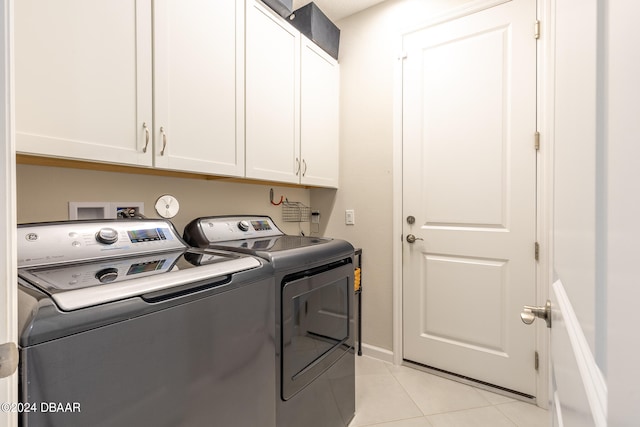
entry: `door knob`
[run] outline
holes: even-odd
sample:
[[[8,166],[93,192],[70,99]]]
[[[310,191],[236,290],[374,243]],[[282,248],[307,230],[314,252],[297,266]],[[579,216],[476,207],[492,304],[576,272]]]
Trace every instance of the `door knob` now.
[[[408,234],[406,237],[406,241],[413,244],[416,240],[420,240],[424,241],[424,239],[422,238],[417,238],[412,234]]]
[[[548,299],[544,307],[529,306],[525,305],[523,310],[520,315],[523,322],[528,325],[532,324],[536,318],[544,319],[548,328],[551,328],[551,303]]]

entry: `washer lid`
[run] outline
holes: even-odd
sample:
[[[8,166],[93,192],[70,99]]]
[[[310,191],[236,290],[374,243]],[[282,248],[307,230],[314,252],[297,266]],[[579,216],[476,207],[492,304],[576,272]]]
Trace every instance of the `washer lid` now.
[[[216,247],[221,249],[238,250],[245,253],[256,254],[260,252],[276,252],[311,247],[328,243],[334,239],[303,236],[282,235],[268,238],[258,238],[219,242],[213,243],[208,247]]]
[[[261,262],[255,258],[220,252],[209,252],[190,250],[185,250],[142,255],[130,257],[105,259],[88,262],[63,264],[50,266],[23,268],[18,271],[19,276],[49,295],[60,309],[67,311],[93,306],[104,303],[157,292],[194,283],[206,284],[221,281],[225,276],[262,266]]]

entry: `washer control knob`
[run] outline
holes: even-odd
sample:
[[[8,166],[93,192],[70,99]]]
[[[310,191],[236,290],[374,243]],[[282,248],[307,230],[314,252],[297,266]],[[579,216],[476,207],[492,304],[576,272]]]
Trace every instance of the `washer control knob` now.
[[[249,222],[245,220],[241,220],[243,221],[239,221],[237,226],[241,231],[245,231],[245,232],[249,230]]]
[[[95,276],[101,283],[109,283],[114,281],[118,276],[118,270],[115,268],[105,268],[105,269],[98,271]]]
[[[101,228],[96,234],[96,240],[101,243],[108,244],[112,244],[118,241],[118,233],[116,229],[110,228]]]

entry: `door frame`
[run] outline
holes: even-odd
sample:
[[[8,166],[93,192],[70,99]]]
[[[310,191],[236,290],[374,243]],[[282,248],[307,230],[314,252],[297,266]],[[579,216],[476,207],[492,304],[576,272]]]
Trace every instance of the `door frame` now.
[[[6,237],[0,246],[0,275],[2,282],[0,286],[0,322],[0,344],[7,342],[17,343],[17,279],[16,232],[16,180],[14,106],[13,37],[13,22],[14,0],[0,0],[0,20],[2,24],[2,30],[0,34],[0,98],[2,102],[0,118],[0,138],[1,142],[0,157],[1,182],[0,187],[0,198],[4,203],[5,208],[0,211],[0,228]],[[8,377],[0,380],[0,403],[18,403],[18,390],[17,371]],[[17,413],[9,411],[0,411],[0,424],[12,427],[17,425]]]
[[[536,267],[536,299],[531,305],[543,305],[548,298],[552,275],[550,264],[552,259],[550,234],[552,223],[552,179],[553,151],[551,130],[553,125],[553,65],[550,60],[553,46],[552,33],[545,34],[546,22],[551,22],[552,0],[531,0],[536,2],[537,19],[541,21],[541,36],[537,44],[537,103],[536,112],[537,128],[541,135],[541,145],[537,155],[537,186],[536,237],[540,247],[540,258]],[[403,49],[403,38],[413,32],[467,16],[512,0],[476,0],[436,16],[420,25],[402,31],[396,41],[396,50],[399,54],[394,65],[393,136],[393,220],[392,235],[394,236],[392,248],[393,264],[393,353],[392,360],[395,365],[403,365],[403,310],[402,306],[403,284],[403,248],[402,229],[403,219],[402,208],[403,204],[402,123],[403,60],[405,56]],[[536,350],[539,355],[539,367],[536,383],[536,402],[539,407],[548,408],[550,378],[549,365],[549,346],[550,334],[544,322],[535,322],[532,326],[536,328]],[[531,21],[532,37],[535,22]]]

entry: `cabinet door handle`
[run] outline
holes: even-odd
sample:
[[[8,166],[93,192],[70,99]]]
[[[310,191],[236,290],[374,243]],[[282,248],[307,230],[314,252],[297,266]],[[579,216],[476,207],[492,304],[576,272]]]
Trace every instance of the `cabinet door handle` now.
[[[167,143],[167,137],[163,127],[160,127],[160,132],[162,136],[163,145],[162,149],[160,153],[161,156],[164,156],[165,151]]]
[[[296,158],[296,170],[295,175],[298,176],[300,172],[300,167],[301,167],[299,158]]]
[[[145,134],[145,144],[143,149],[143,153],[146,153],[150,139],[150,131],[148,126],[147,126],[146,122],[143,123],[143,127]]]
[[[302,174],[303,178],[306,175],[307,167],[306,161],[303,158],[302,162],[304,167]]]

